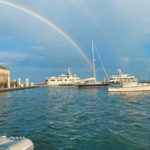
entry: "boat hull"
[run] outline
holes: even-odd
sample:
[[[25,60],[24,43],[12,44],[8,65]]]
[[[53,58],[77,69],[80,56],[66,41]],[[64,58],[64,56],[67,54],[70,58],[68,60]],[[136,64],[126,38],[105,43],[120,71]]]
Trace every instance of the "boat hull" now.
[[[146,85],[148,86],[142,86],[128,87],[117,88],[113,88],[109,87],[108,89],[108,92],[135,92],[146,91],[150,91],[150,85]]]
[[[78,85],[78,88],[108,88],[106,87],[110,84],[104,83],[100,83],[102,84],[82,84]]]

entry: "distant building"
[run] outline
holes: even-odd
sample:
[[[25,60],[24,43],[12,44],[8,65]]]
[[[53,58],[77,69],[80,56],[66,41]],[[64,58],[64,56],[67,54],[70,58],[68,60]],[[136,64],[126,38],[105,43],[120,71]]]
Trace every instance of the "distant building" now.
[[[10,69],[6,68],[2,66],[0,66],[0,88],[10,88]]]

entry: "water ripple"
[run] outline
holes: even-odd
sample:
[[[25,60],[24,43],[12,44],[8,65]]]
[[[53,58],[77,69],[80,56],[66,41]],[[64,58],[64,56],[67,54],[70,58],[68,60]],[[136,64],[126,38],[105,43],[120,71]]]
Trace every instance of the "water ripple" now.
[[[86,150],[114,150],[118,149],[125,150],[131,150],[135,149],[140,150],[150,150],[150,144],[149,139],[150,137],[150,108],[149,110],[150,103],[149,99],[150,97],[148,93],[132,93],[132,95],[128,93],[117,93],[113,94],[107,93],[107,90],[103,89],[95,89],[89,90],[74,88],[60,87],[43,88],[5,93],[0,93],[0,135],[15,136],[24,136],[33,140],[36,150]]]

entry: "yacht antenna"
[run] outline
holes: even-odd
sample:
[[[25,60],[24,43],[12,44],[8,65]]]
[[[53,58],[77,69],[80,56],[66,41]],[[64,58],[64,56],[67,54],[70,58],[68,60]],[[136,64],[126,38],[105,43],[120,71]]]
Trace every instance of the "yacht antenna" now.
[[[95,81],[96,81],[96,74],[95,67],[95,63],[94,50],[94,43],[92,39],[92,49],[93,61],[93,69]]]

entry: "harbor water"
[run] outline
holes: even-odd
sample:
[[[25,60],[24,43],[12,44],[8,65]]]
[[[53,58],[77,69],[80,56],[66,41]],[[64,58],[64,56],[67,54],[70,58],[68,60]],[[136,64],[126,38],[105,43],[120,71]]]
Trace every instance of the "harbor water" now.
[[[70,87],[46,87],[44,88],[29,89],[25,90],[0,93],[0,135],[13,136],[23,136],[32,140],[36,150],[150,150],[150,93],[108,93],[106,89],[79,89],[76,87],[68,88]]]

